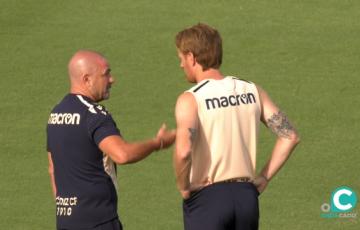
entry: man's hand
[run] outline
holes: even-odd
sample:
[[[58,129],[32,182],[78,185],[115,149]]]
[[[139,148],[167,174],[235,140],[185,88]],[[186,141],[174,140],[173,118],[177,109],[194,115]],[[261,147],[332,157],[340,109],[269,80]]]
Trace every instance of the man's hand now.
[[[121,136],[117,135],[113,135],[106,137],[99,143],[99,147],[103,153],[108,154],[115,163],[120,164],[125,164],[134,163],[139,161],[145,158],[153,152],[160,149],[169,147],[170,145],[174,143],[176,134],[174,130],[170,131],[166,129],[166,125],[163,124],[159,130],[156,137],[142,141],[132,142],[126,142]]]
[[[174,130],[167,130],[166,124],[162,124],[162,125],[159,130],[156,137],[156,140],[159,141],[159,146],[158,150],[160,150],[164,148],[167,148],[173,144],[175,140],[176,135],[176,131]]]
[[[265,190],[268,184],[269,180],[262,175],[257,176],[254,180],[253,183],[256,187],[260,194]]]
[[[183,197],[184,200],[188,199],[189,197],[190,199],[190,194],[191,194],[189,190],[181,190],[180,192],[182,197]]]

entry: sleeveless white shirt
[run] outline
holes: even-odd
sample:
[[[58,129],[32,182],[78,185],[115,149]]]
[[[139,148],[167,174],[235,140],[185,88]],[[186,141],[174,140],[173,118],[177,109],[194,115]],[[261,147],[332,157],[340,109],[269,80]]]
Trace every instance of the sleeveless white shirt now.
[[[221,80],[205,79],[187,91],[193,94],[197,102],[199,123],[196,138],[193,143],[192,164],[190,175],[191,189],[197,189],[212,183],[234,178],[243,177],[248,177],[252,179],[255,177],[257,140],[259,128],[261,112],[260,101],[258,91],[254,83],[238,79],[234,77],[228,76]]]

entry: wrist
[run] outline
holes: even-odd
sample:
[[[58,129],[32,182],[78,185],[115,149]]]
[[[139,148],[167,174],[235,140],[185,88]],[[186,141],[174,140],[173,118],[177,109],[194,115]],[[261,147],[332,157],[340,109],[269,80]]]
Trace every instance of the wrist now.
[[[260,174],[260,177],[264,178],[266,182],[269,182],[271,180],[263,174]]]
[[[156,137],[155,140],[155,144],[156,142],[155,147],[156,145],[155,150],[158,151],[162,150],[164,146],[164,142],[163,138],[159,137]]]

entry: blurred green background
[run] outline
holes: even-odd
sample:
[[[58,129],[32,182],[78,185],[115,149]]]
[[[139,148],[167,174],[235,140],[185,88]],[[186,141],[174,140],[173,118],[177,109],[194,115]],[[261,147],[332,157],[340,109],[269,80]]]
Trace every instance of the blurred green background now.
[[[177,1],[155,0],[120,1],[68,0],[55,1],[41,0],[0,0],[0,91],[1,95],[0,116],[0,229],[23,230],[40,230],[55,229],[55,209],[47,170],[46,137],[45,128],[50,110],[68,91],[67,62],[77,49],[90,49],[102,52],[108,59],[117,82],[112,89],[111,99],[103,103],[112,114],[125,138],[130,141],[153,137],[163,121],[174,129],[174,107],[177,96],[191,86],[185,80],[176,55],[174,36],[180,30],[202,21],[217,28],[223,36],[224,57],[222,71],[225,75],[235,75],[261,85],[287,114],[297,128],[302,138],[302,142],[283,169],[272,181],[265,193],[260,196],[260,230],[302,229],[332,230],[339,229],[359,229],[359,217],[351,219],[342,218],[326,219],[320,217],[322,203],[330,203],[331,192],[337,187],[347,185],[360,195],[359,167],[360,163],[359,133],[360,77],[360,41],[360,2],[353,0],[281,0],[268,1],[252,0],[189,0]],[[183,230],[181,200],[176,188],[172,164],[172,149],[156,153],[140,163],[119,167],[119,213],[126,230]],[[258,169],[262,166],[270,153],[275,139],[271,133],[262,127],[258,156]],[[352,212],[360,211],[359,205]]]

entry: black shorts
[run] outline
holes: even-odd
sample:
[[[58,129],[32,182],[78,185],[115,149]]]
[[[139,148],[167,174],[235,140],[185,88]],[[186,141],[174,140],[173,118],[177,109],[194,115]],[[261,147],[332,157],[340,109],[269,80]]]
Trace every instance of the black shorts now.
[[[204,229],[209,230],[258,230],[259,211],[258,200],[259,192],[253,184],[249,182],[232,182],[230,183],[217,183],[210,185],[191,195],[189,199],[184,200],[183,205],[184,222],[185,230],[200,230]]]
[[[96,226],[96,227],[88,229],[85,230],[123,230],[122,224],[121,223],[118,218],[116,218],[112,220]],[[57,229],[60,230],[73,230],[71,229]]]

